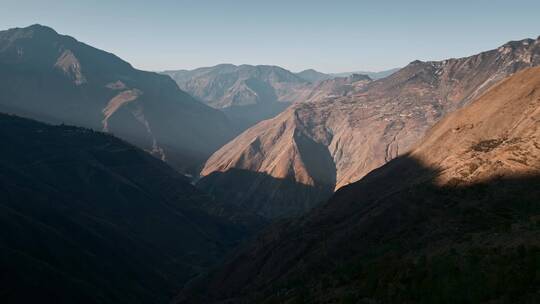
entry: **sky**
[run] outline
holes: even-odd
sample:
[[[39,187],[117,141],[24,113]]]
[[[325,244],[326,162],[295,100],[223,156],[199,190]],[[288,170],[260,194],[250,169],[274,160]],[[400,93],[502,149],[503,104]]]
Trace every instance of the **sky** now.
[[[140,69],[156,71],[175,69],[190,69],[222,63],[278,65],[294,71],[312,68],[323,72],[378,71],[403,66],[414,60],[436,60],[467,56],[497,47],[508,41],[539,37],[540,33],[540,1],[520,0],[417,1],[307,0],[119,0],[0,0],[0,29],[23,27],[37,23],[52,27],[59,33],[69,35],[88,44],[113,53]]]

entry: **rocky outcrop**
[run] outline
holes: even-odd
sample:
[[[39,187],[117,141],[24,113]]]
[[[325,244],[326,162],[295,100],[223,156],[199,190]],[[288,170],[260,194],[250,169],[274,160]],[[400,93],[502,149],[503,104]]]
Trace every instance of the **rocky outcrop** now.
[[[254,192],[264,193],[264,183],[252,184],[248,182],[235,188],[225,188],[218,182],[205,181],[205,177],[219,172],[225,174],[232,170],[246,170],[281,179],[286,179],[318,189],[324,187],[329,190],[338,189],[361,178],[374,169],[405,153],[424,135],[426,131],[446,114],[462,107],[504,78],[522,69],[540,64],[540,40],[527,39],[520,41],[510,42],[497,49],[469,57],[435,62],[415,61],[399,71],[383,79],[371,81],[363,75],[324,81],[318,84],[318,88],[302,102],[298,102],[273,119],[259,123],[246,131],[212,155],[203,168],[201,186],[211,191],[222,189],[229,192],[231,196],[236,192],[247,188]],[[298,137],[317,144],[317,149],[310,151],[298,149]],[[266,203],[284,206],[285,202],[269,201]],[[294,197],[294,190],[288,194],[276,197]],[[311,162],[305,160],[309,158],[326,160]],[[260,143],[255,151],[251,144],[255,142]],[[321,176],[335,176],[335,181]],[[299,203],[305,207],[313,204]],[[285,215],[286,211],[273,214]],[[291,200],[290,204],[296,204],[297,200]],[[303,209],[291,206],[291,210]],[[264,210],[272,210],[271,205]],[[266,216],[274,216],[266,211]],[[332,170],[322,174],[323,170]]]

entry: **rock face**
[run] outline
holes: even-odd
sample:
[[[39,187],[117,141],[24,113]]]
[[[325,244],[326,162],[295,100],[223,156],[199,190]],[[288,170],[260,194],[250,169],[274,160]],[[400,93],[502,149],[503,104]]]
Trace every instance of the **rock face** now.
[[[88,46],[68,36],[60,35],[48,27],[36,25],[25,28],[17,28],[0,32],[0,110],[41,120],[56,123],[63,122],[110,132],[137,145],[185,172],[194,173],[209,155],[234,136],[236,131],[223,114],[199,102],[178,88],[170,78],[159,74],[136,70],[131,65],[112,54]]]
[[[261,225],[258,218],[216,202],[190,184],[188,180],[164,163],[139,149],[110,135],[76,127],[52,126],[26,119],[0,114],[0,139],[4,147],[0,150],[0,235],[1,303],[166,303],[186,281],[220,260],[225,253]]]
[[[294,101],[309,93],[311,85],[308,81],[285,69],[275,66],[260,66],[223,64],[212,67],[201,68],[190,71],[185,70],[175,71],[166,71],[162,73],[170,76],[176,81],[180,88],[191,94],[208,105],[224,111],[231,121],[236,122],[240,128],[244,129],[262,120],[270,118],[278,114]]]
[[[224,197],[242,197],[239,203],[269,217],[281,217],[300,213],[336,189],[358,180],[377,167],[406,152],[425,134],[426,130],[446,114],[462,107],[508,75],[540,63],[540,40],[527,39],[508,43],[497,49],[469,57],[435,62],[413,62],[406,67],[386,78],[370,82],[369,77],[360,75],[324,81],[302,102],[298,102],[276,117],[258,124],[249,129],[220,149],[209,158],[202,171],[201,187]],[[263,174],[278,181],[288,180],[303,186],[298,198],[288,185],[282,189],[274,183],[260,183],[259,179],[245,180],[236,184],[230,181],[238,170],[250,171],[255,175]],[[268,193],[267,184],[272,184],[272,197],[267,197],[262,204],[256,193]],[[309,188],[315,190],[310,203],[305,203],[302,197],[308,197]],[[222,184],[223,179],[215,176],[228,176],[227,187]],[[288,198],[282,201],[272,198]]]
[[[194,289],[187,290],[177,298],[179,303],[443,303],[468,302],[472,303],[537,302],[539,298],[538,262],[540,255],[540,67],[519,72],[505,80],[462,109],[450,114],[431,129],[423,140],[408,153],[371,172],[360,181],[342,188],[325,204],[301,218],[273,226],[237,254]]]

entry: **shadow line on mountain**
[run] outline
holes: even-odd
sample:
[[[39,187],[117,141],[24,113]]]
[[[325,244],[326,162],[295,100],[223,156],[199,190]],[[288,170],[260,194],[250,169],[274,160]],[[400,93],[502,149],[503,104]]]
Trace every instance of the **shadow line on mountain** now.
[[[534,298],[536,288],[540,282],[528,260],[540,258],[540,174],[496,174],[479,182],[472,182],[456,177],[441,185],[437,179],[443,171],[428,166],[406,154],[371,172],[360,181],[342,188],[329,200],[302,217],[274,224],[259,235],[256,241],[240,249],[206,278],[186,289],[177,299],[180,303],[278,303],[294,300],[304,303],[339,302],[348,299],[355,303],[362,300],[393,303],[406,302],[430,303],[443,301],[445,303],[498,301],[511,299],[525,302]],[[403,287],[396,290],[396,284]]]
[[[318,205],[330,197],[333,193],[334,185],[318,185],[312,186],[297,182],[291,178],[280,179],[261,172],[257,172],[241,169],[231,169],[224,172],[214,172],[209,175],[204,177],[197,183],[197,187],[212,195],[218,200],[222,202],[227,202],[270,219],[287,218],[297,216],[305,213],[309,210]]]

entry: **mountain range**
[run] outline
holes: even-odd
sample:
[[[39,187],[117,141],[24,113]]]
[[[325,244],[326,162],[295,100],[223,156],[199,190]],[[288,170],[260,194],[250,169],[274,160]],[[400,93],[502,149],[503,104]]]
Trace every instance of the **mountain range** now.
[[[533,303],[538,299],[540,244],[540,201],[540,66],[516,73],[470,101],[461,109],[449,114],[428,131],[426,136],[410,150],[369,173],[359,181],[339,189],[328,202],[301,217],[274,225],[205,278],[184,291],[177,299],[177,303]],[[506,45],[496,52],[503,52],[512,46],[519,47],[531,40]],[[434,63],[415,63],[411,68]]]
[[[25,28],[16,28],[0,32],[0,111],[54,123],[66,123],[112,133],[146,150],[183,172],[194,174],[209,155],[233,137],[238,132],[224,114],[201,103],[183,91],[167,76],[136,70],[131,65],[112,54],[97,49],[80,42],[71,37],[58,34],[52,29],[38,24]]]
[[[374,73],[364,72],[327,74],[311,69],[295,73],[277,66],[224,64],[212,67],[156,73],[138,70],[122,59],[40,25],[0,31],[0,225],[0,303],[171,303],[187,304],[306,303],[536,303],[540,297],[540,37],[508,42],[498,48],[467,57],[425,62],[417,60],[400,69]]]
[[[221,64],[216,66],[200,68],[192,70],[172,70],[161,72],[175,80],[179,87],[209,106],[220,109],[242,130],[266,119],[272,118],[287,108],[290,104],[304,100],[306,96],[315,91],[315,87],[319,82],[336,78],[345,78],[357,74],[367,75],[374,79],[379,79],[390,75],[399,69],[377,72],[357,72],[334,74],[326,74],[310,69],[295,73],[277,66],[259,65],[243,65]]]
[[[217,109],[221,110],[243,130],[258,122],[272,117],[278,114],[293,102],[300,99],[311,91],[311,83],[298,75],[280,67],[261,65],[256,66],[244,65],[221,64],[213,67],[208,67],[191,70],[166,71],[162,73],[168,75],[175,80],[179,87],[197,98],[202,102]]]
[[[346,77],[350,76],[354,74],[361,74],[366,75],[375,80],[381,79],[387,77],[401,69],[399,68],[392,68],[394,69],[385,70],[377,72],[363,71],[346,72],[338,73],[334,73],[328,74],[334,78],[339,77]]]
[[[209,158],[201,172],[202,178],[198,184],[204,190],[270,218],[286,217],[300,214],[329,197],[333,191],[360,179],[372,170],[405,153],[424,135],[426,131],[446,114],[462,107],[504,78],[520,70],[540,64],[540,40],[527,39],[508,43],[496,49],[468,57],[430,62],[416,61],[387,77],[374,81],[361,75],[322,81],[304,101],[297,102],[273,119],[263,121],[247,130],[217,151]]]
[[[296,73],[296,75],[305,80],[312,83],[315,83],[333,78],[333,76],[329,74],[327,74],[317,71],[313,69],[309,69]]]

